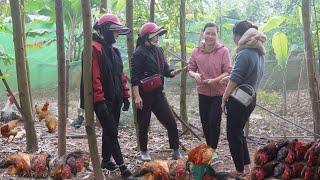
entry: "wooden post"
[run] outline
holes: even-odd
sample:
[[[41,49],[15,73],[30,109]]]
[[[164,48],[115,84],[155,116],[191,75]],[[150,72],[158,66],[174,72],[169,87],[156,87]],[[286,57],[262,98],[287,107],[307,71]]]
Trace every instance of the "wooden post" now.
[[[131,71],[131,59],[134,49],[134,44],[133,25],[133,1],[131,0],[126,0],[126,20],[127,26],[131,31],[131,33],[127,35],[127,48],[129,65],[130,73]],[[134,101],[134,95],[133,91],[131,91],[132,103],[131,102],[132,106],[133,113],[134,123],[136,131],[137,147],[137,149],[140,149],[139,142],[139,135],[138,137],[139,128],[137,122],[137,110]],[[130,76],[131,78],[131,73]],[[132,90],[132,85],[131,88]]]
[[[99,154],[97,144],[94,121],[93,104],[92,80],[92,44],[91,46],[92,39],[92,34],[91,11],[90,4],[89,0],[81,0],[82,6],[83,28],[84,35],[84,39],[83,62],[83,71],[84,91],[84,103],[85,111],[86,127],[85,125],[87,135],[90,153],[91,160],[94,172],[95,179],[100,180],[105,179],[102,173]]]
[[[318,84],[315,73],[313,64],[313,53],[312,36],[311,27],[310,6],[310,0],[302,0],[302,17],[304,32],[304,40],[305,44],[306,60],[307,68],[309,83],[309,93],[311,98],[312,104],[313,117],[314,125],[314,132],[318,134],[320,134],[320,119],[319,98],[319,91]]]
[[[31,104],[30,97],[28,80],[26,66],[26,59],[23,42],[23,33],[22,29],[21,22],[20,8],[19,1],[15,0],[10,0],[10,6],[12,19],[13,29],[13,38],[15,50],[16,67],[18,86],[20,102],[23,113],[22,114],[24,125],[26,132],[26,138],[27,144],[26,151],[30,152],[34,152],[38,150],[37,138],[34,126],[34,121]]]
[[[56,0],[55,2],[56,22],[56,26],[57,46],[57,50],[58,72],[58,138],[58,152],[59,156],[61,156],[65,155],[66,151],[66,66],[65,57],[64,38],[64,34],[63,13],[63,5],[62,0]]]
[[[181,64],[182,68],[186,66],[187,64],[185,60],[186,60],[186,55],[185,28],[185,0],[181,0],[180,3],[180,37],[181,57]],[[180,115],[182,120],[186,122],[188,122],[187,110],[186,101],[186,88],[187,72],[188,71],[184,70],[181,72],[180,97]],[[185,126],[183,126],[184,131],[185,130]]]

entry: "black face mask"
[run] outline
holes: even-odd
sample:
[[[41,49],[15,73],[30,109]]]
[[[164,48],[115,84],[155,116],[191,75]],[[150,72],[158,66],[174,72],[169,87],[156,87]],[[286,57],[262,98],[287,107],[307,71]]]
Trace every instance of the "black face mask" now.
[[[107,29],[103,29],[101,32],[103,37],[106,42],[106,43],[110,44],[114,44],[116,41],[114,37],[113,32]]]

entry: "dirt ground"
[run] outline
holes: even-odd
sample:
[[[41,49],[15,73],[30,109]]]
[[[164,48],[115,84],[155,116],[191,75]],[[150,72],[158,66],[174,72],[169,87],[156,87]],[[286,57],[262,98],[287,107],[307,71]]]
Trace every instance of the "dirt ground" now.
[[[289,138],[298,138],[304,141],[309,141],[313,139],[311,135],[299,129],[276,118],[257,107],[250,119],[250,127],[248,141],[248,146],[252,157],[258,147],[271,139],[278,139],[285,136]],[[119,138],[126,163],[133,172],[137,170],[142,163],[139,159],[134,125],[133,124],[132,111],[130,107],[130,112],[124,112],[121,119],[119,133]],[[289,92],[288,97],[288,113],[287,117],[294,122],[310,130],[313,130],[312,115],[308,91],[305,90],[300,93],[300,100],[297,104],[297,92]],[[168,143],[167,132],[153,116],[149,134],[148,148],[150,151],[152,159],[170,159],[170,151]],[[57,132],[53,134],[49,134],[43,122],[36,121],[35,124],[39,146],[39,151],[43,150],[53,155],[57,155]],[[226,137],[226,120],[223,116],[221,127],[221,133],[218,151],[219,158],[223,161],[219,166],[219,170],[224,171],[234,170],[234,166],[230,154]],[[13,152],[25,150],[25,133],[22,123],[18,125],[19,132],[14,141],[8,144],[4,144],[4,139],[0,139],[1,146],[0,153],[0,158],[8,154]],[[199,117],[198,108],[198,98],[194,88],[188,88],[187,95],[189,123],[201,130],[202,129]],[[33,91],[33,103],[41,105],[48,99],[50,103],[50,110],[57,115],[57,89],[43,89],[41,90]],[[188,150],[189,150],[201,143],[205,142],[202,132],[195,129],[193,130],[202,138],[200,143],[192,134],[183,135],[180,139],[182,144],[186,147],[187,151],[181,150],[186,159]],[[67,150],[68,152],[80,149],[82,150],[89,151],[87,140],[84,136],[84,138],[67,138]],[[175,111],[179,113],[178,106],[179,108],[179,97],[178,86],[167,86],[166,89],[168,101],[175,107]],[[258,103],[278,113],[281,113],[281,98],[275,100],[268,97],[263,97]],[[77,116],[78,98],[78,90],[74,90],[70,95],[69,118],[73,119]],[[84,126],[78,129],[72,128],[68,122],[67,127],[67,136],[80,135],[85,135],[85,131]],[[87,170],[73,179],[92,179],[93,171]],[[17,177],[8,175],[4,169],[0,169],[0,179],[16,179]],[[119,179],[120,172],[110,173],[104,171],[107,179]],[[101,147],[101,128],[97,127],[96,130],[99,152]],[[182,133],[182,125],[178,122],[179,133]],[[2,100],[0,104],[1,109],[6,102]]]

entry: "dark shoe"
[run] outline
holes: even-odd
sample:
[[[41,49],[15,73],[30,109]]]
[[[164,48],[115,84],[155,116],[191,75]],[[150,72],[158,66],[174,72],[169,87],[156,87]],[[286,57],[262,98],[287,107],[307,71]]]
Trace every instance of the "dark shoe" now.
[[[116,164],[109,160],[108,161],[106,160],[102,160],[101,164],[101,168],[104,169],[106,169],[110,171],[115,171],[117,168]]]
[[[119,166],[120,172],[121,172],[121,176],[125,179],[132,177],[132,173],[130,171],[126,166],[126,165],[123,164]]]

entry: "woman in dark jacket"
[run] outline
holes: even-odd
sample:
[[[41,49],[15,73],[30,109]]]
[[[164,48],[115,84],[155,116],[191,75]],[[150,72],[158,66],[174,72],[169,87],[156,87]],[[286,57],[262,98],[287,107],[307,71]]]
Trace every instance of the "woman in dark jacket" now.
[[[127,111],[130,104],[128,98],[130,97],[128,92],[129,90],[127,86],[127,78],[123,72],[123,68],[120,51],[112,45],[116,42],[119,35],[125,35],[129,33],[129,29],[123,26],[118,17],[112,14],[104,14],[93,27],[96,31],[93,36],[92,47],[92,85],[94,106],[94,110],[99,120],[102,127],[102,158],[101,168],[111,170],[115,170],[119,168],[123,177],[126,178],[132,175],[128,168],[125,166],[118,139],[118,127],[121,109],[122,105],[124,104],[122,110]],[[83,83],[81,83],[81,106],[83,107],[84,102],[83,91]],[[111,155],[115,161],[116,164],[111,161]]]
[[[264,72],[264,59],[265,51],[264,44],[266,37],[262,32],[257,31],[258,27],[247,21],[242,21],[235,24],[233,30],[234,40],[237,46],[237,53],[234,66],[231,73],[227,87],[223,95],[222,102],[222,111],[227,111],[227,137],[231,154],[236,168],[235,172],[230,173],[230,176],[242,176],[250,174],[250,157],[246,141],[243,130],[245,125],[256,105],[256,95],[253,100],[248,106],[242,104],[232,97],[229,96],[235,88],[240,85],[250,85],[256,92],[257,90]],[[247,89],[242,88],[245,92],[250,93]]]
[[[170,148],[173,149],[172,156],[175,159],[182,157],[178,150],[179,146],[178,132],[177,125],[164,93],[163,88],[164,77],[173,77],[178,74],[181,70],[170,70],[162,49],[157,45],[158,37],[166,33],[165,29],[161,28],[154,23],[148,22],[142,26],[139,33],[139,37],[137,41],[137,47],[133,55],[131,63],[131,82],[133,86],[134,99],[137,109],[137,118],[139,130],[138,132],[140,148],[141,159],[145,161],[152,160],[147,150],[148,132],[151,116],[151,112],[153,112],[157,118],[164,126],[168,131]],[[156,74],[159,75],[161,84],[153,89],[151,90],[143,89],[141,82],[144,79],[152,76]]]

